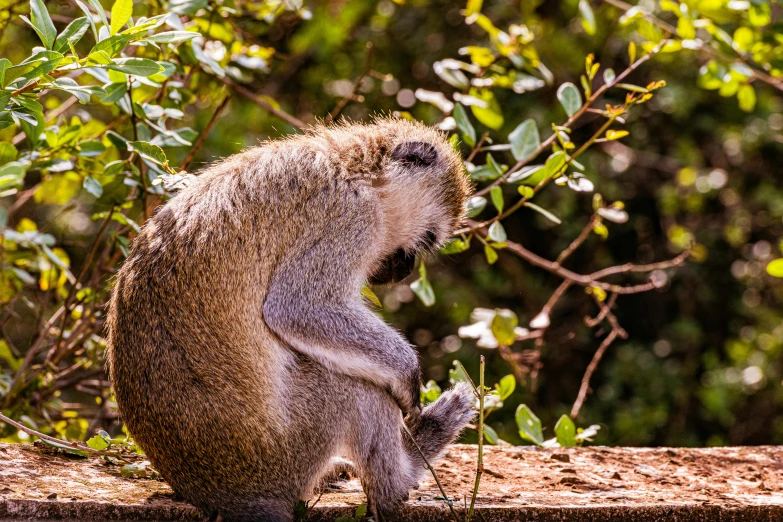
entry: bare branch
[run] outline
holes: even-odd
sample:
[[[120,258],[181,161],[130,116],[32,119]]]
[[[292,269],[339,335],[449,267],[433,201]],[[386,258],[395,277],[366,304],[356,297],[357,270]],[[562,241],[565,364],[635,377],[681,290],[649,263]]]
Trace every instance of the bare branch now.
[[[267,101],[262,98],[245,87],[224,76],[218,79],[234,91],[240,94],[278,118],[299,129],[303,129],[308,126],[305,122],[275,107]]]
[[[364,79],[369,75],[372,70],[373,50],[373,43],[368,41],[365,46],[366,57],[365,60],[365,67],[362,73],[354,83],[350,92],[340,100],[332,111],[325,117],[325,123],[330,123],[335,120],[347,105],[356,98],[356,94]]]
[[[618,330],[612,329],[607,337],[603,341],[597,350],[588,366],[582,379],[578,395],[571,409],[570,416],[573,418],[577,417],[586,397],[589,387],[590,380],[600,361],[607,349],[618,336],[619,334]]]
[[[227,95],[222,101],[215,111],[197,140],[180,166],[180,170],[186,171],[189,165],[202,146],[206,138],[220,115],[227,105],[231,98],[231,95]]]

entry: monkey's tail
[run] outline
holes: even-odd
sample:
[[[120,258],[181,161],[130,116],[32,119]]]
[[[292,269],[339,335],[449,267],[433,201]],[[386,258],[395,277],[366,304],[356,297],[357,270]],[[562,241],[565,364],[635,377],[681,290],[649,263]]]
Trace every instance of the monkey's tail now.
[[[425,407],[418,418],[408,421],[407,425],[417,444],[428,461],[435,460],[444,452],[448,445],[454,442],[465,427],[477,415],[474,407],[475,399],[472,387],[468,383],[460,382],[451,389],[446,391],[434,402]],[[405,436],[406,448],[410,456],[416,461],[422,460],[418,451],[413,445],[409,437]]]

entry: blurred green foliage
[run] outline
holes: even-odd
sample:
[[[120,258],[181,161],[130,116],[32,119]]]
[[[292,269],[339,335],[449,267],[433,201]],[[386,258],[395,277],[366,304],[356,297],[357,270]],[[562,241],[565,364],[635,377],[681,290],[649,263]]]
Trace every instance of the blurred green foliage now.
[[[308,2],[195,0],[50,3],[0,0],[0,269],[0,410],[27,425],[68,439],[89,439],[101,428],[117,435],[120,426],[103,369],[103,318],[112,276],[146,217],[203,166],[263,140],[299,131],[296,126],[341,114],[357,120],[391,112],[439,126],[451,134],[483,199],[471,200],[470,217],[486,227],[468,226],[408,284],[374,290],[383,306],[381,313],[420,348],[425,378],[446,386],[456,358],[475,376],[480,353],[487,357],[487,383],[497,383],[501,401],[486,424],[489,442],[553,439],[570,444],[576,425],[601,425],[601,431],[584,431],[601,444],[674,445],[783,443],[781,352],[783,348],[783,186],[776,162],[783,146],[783,28],[776,0],[644,0],[633,6],[619,0],[542,2],[404,0]],[[582,275],[610,267],[666,261],[691,248],[691,259],[683,265],[562,286],[556,267],[533,263],[515,245]],[[574,422],[568,420],[588,366],[602,342],[611,335]],[[621,331],[605,320],[585,323],[609,305]],[[617,296],[613,285],[646,285],[649,291]],[[520,434],[519,412],[537,427],[532,437]],[[14,429],[0,428],[1,440],[20,440]],[[439,386],[428,382],[422,397],[431,401]],[[585,241],[570,253],[569,245],[580,236]]]

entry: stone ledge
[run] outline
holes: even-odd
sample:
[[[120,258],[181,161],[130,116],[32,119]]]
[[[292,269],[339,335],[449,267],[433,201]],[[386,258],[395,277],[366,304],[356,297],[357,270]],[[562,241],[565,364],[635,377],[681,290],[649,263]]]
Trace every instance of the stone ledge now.
[[[476,504],[488,522],[502,522],[515,520],[552,521],[759,521],[783,520],[783,447],[754,447],[693,449],[675,448],[615,448],[595,447],[544,450],[532,447],[488,447],[485,451],[485,471]],[[163,481],[122,478],[117,466],[107,465],[97,458],[75,460],[61,456],[44,454],[30,445],[0,444],[0,520],[201,520],[194,507],[174,499],[170,488]],[[454,445],[436,468],[448,494],[461,499],[471,493],[475,472],[476,446]],[[366,500],[356,479],[335,484],[335,488],[322,496],[310,513],[308,520],[326,521],[351,512]],[[433,498],[440,494],[428,474],[405,506],[404,521],[448,521],[451,517],[443,503]]]

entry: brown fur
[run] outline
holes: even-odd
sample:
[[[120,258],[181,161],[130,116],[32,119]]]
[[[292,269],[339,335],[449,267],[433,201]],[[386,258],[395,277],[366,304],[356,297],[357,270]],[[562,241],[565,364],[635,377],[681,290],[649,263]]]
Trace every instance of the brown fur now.
[[[400,406],[409,416],[409,425],[425,453],[434,459],[472,417],[472,391],[464,386],[449,392],[418,415],[419,366],[413,348],[360,302],[359,287],[397,252],[416,253],[428,231],[441,244],[460,223],[470,188],[459,158],[440,133],[418,124],[387,118],[370,125],[350,124],[314,128],[305,135],[270,142],[233,156],[205,171],[186,189],[161,208],[145,226],[117,277],[108,320],[108,365],[122,419],[155,466],[178,493],[209,514],[221,513],[226,520],[290,520],[294,502],[306,496],[327,470],[331,456],[344,455],[354,461],[374,509],[394,510],[421,472],[419,458],[401,432]],[[423,144],[437,159],[422,167],[403,156],[412,144]]]

